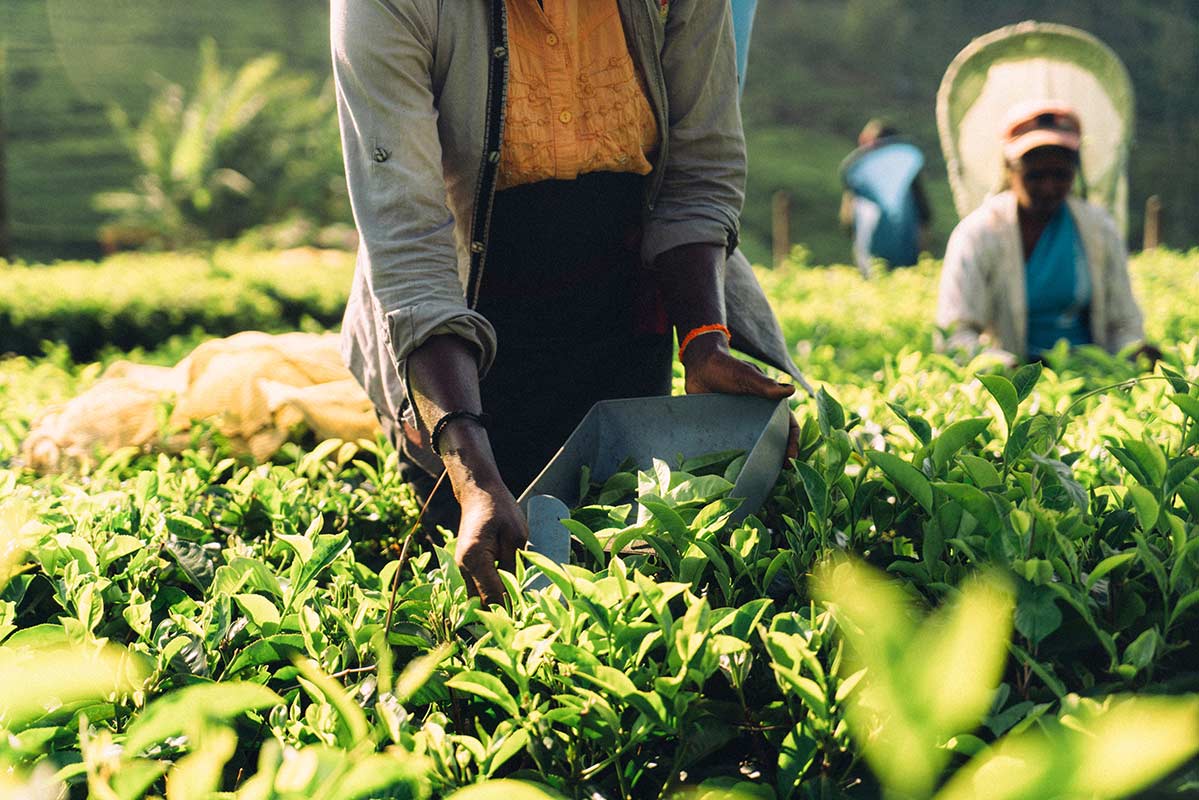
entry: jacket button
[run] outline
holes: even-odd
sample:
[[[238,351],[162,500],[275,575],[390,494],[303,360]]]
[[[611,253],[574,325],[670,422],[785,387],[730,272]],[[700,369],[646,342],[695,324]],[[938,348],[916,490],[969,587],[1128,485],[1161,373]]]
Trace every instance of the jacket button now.
[[[470,245],[470,249],[472,253],[482,253],[484,250],[484,244],[480,241],[473,241]]]
[[[494,150],[488,153],[488,161],[493,164],[498,163],[501,157],[501,154],[499,150]]]
[[[382,147],[376,147],[373,152],[373,160],[379,163],[387,161],[390,156],[390,152]]]

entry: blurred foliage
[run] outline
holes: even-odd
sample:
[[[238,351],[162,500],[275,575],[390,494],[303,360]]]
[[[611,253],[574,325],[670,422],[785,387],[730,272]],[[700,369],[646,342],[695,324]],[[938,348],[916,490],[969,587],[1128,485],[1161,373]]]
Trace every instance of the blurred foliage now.
[[[319,225],[347,219],[348,214],[331,82],[318,92],[312,78],[285,73],[281,56],[272,53],[253,59],[234,71],[221,66],[215,41],[209,38],[201,44],[199,71],[192,89],[165,82],[138,123],[117,105],[110,109],[110,119],[142,171],[131,190],[100,193],[95,200],[97,208],[116,217],[101,233],[115,246],[140,245],[161,248],[176,248],[206,240],[231,238],[250,228],[299,216]]]
[[[343,251],[300,248],[279,252],[260,252],[244,246],[224,246],[206,254],[119,254],[100,263],[63,262],[50,267],[16,265],[0,266],[0,347],[9,354],[38,355],[47,341],[64,344],[75,360],[91,359],[106,349],[159,348],[173,336],[188,335],[196,328],[216,337],[246,330],[278,331],[335,326],[341,318],[352,273],[353,256]]]

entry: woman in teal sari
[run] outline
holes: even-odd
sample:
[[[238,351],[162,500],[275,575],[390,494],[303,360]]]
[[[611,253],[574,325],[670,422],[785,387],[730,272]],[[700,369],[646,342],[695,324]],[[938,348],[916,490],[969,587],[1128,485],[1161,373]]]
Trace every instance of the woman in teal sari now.
[[[1156,359],[1161,353],[1143,342],[1142,316],[1132,293],[1123,241],[1108,212],[1071,194],[1078,171],[1081,127],[1077,112],[1062,103],[1038,101],[1013,108],[1002,130],[1009,189],[992,197],[958,224],[949,242],[941,278],[937,316],[943,347],[974,352],[987,349],[1009,362],[1038,358],[1062,340],[1073,346],[1093,344],[1113,353],[1138,345],[1134,353]]]

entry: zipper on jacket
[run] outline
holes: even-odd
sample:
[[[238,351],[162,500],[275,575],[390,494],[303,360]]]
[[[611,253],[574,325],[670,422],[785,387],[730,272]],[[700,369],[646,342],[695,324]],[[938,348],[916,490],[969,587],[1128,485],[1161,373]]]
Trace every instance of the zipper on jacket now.
[[[489,65],[483,149],[478,181],[475,192],[474,212],[471,227],[469,248],[470,252],[470,266],[465,298],[469,307],[475,308],[478,302],[489,240],[490,224],[502,145],[509,58],[506,22],[506,9],[504,0],[488,0],[490,7],[490,23],[488,29]]]

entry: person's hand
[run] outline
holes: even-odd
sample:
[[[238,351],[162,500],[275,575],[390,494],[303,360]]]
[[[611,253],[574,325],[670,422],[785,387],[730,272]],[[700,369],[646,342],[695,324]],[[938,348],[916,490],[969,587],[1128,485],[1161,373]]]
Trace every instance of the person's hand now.
[[[503,603],[504,589],[497,568],[515,572],[515,552],[525,546],[528,537],[527,522],[509,490],[503,485],[487,488],[472,484],[462,489],[458,499],[461,511],[455,558],[471,596],[479,596],[485,606]]]
[[[725,339],[719,335],[711,333],[695,338],[686,348],[684,361],[685,373],[685,389],[688,394],[718,393],[757,396],[776,401],[791,396],[795,391],[794,385],[774,381],[754,365],[736,358],[729,352]],[[789,415],[789,430],[786,456],[789,460],[798,457],[799,426],[793,415]]]

